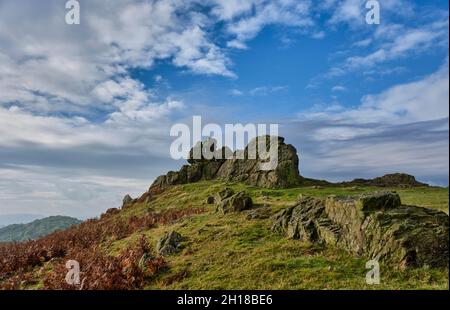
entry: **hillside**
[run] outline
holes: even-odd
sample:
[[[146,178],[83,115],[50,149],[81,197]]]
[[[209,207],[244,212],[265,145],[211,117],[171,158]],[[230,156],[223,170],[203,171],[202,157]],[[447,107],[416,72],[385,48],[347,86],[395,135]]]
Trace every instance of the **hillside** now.
[[[0,245],[0,288],[7,289],[448,289],[448,189],[426,186],[407,186],[396,184],[375,186],[334,184],[303,178],[298,171],[297,155],[293,152],[282,157],[283,167],[272,174],[255,170],[255,162],[222,162],[218,165],[202,159],[157,179],[143,195],[135,199],[126,195],[121,209],[109,208],[100,218],[89,220],[66,230],[53,233],[36,241],[9,245]],[[366,262],[371,259],[379,259],[382,279],[380,285],[372,286],[365,283]],[[74,286],[65,283],[67,260],[76,260],[81,266],[80,283]],[[280,150],[294,150],[288,146]]]
[[[238,184],[231,184],[209,181],[204,181],[195,184],[177,185],[153,197],[150,202],[137,202],[121,210],[112,209],[99,220],[92,220],[68,231],[56,233],[38,241],[39,249],[49,251],[33,264],[24,263],[28,256],[34,257],[33,251],[27,243],[15,248],[12,270],[25,270],[18,276],[16,272],[1,270],[3,288],[71,288],[64,285],[65,263],[68,259],[77,259],[82,266],[91,262],[98,264],[89,270],[93,279],[103,274],[122,280],[95,286],[90,288],[205,289],[372,289],[448,289],[448,268],[413,268],[402,270],[382,264],[382,284],[375,287],[364,283],[366,258],[353,256],[340,249],[287,238],[270,232],[271,218],[248,220],[249,211],[223,215],[216,213],[215,206],[204,203],[207,197],[229,186],[237,191],[246,189],[256,205],[269,204],[273,213],[295,203],[299,194],[321,197],[332,194],[351,195],[366,193],[378,190],[372,187],[351,188],[331,187],[320,189],[311,188],[275,189],[270,190]],[[111,273],[133,253],[137,253],[143,238],[154,254],[159,239],[169,231],[176,231],[186,238],[180,252],[163,258],[163,261],[153,261],[155,269],[139,283],[129,280],[127,274]],[[412,189],[396,189],[404,202],[448,212],[448,189],[423,187]],[[0,257],[6,260],[11,249],[0,247]],[[70,250],[67,244],[71,241],[80,245]],[[103,269],[106,262],[114,263],[110,269]],[[136,256],[136,265],[143,254]],[[83,245],[81,239],[90,243]],[[27,254],[20,256],[18,252]]]
[[[32,223],[22,224],[15,224],[9,225],[0,229],[0,242],[24,241],[36,239],[42,237],[59,230],[63,230],[80,223],[81,221],[77,219],[69,217],[63,216],[53,216],[33,221]]]
[[[182,251],[178,254],[167,258],[170,269],[145,287],[152,289],[338,289],[365,289],[374,288],[364,283],[366,258],[362,257],[355,257],[337,248],[289,239],[281,235],[271,233],[272,218],[251,218],[252,210],[239,213],[218,214],[214,205],[205,204],[207,197],[229,186],[236,191],[246,190],[258,206],[270,205],[272,215],[284,208],[295,204],[300,194],[321,197],[331,195],[351,195],[367,193],[379,190],[373,187],[352,188],[328,187],[321,189],[312,188],[274,189],[270,190],[238,184],[205,181],[200,183],[176,186],[157,196],[151,204],[155,210],[168,208],[206,206],[203,214],[182,219],[170,225],[157,227],[154,230],[143,232],[153,245],[167,232],[173,230],[188,238]],[[382,264],[383,274],[383,283],[377,289],[403,289],[407,288],[448,289],[448,268],[438,268],[430,270],[420,268],[402,270]],[[410,203],[421,199],[424,206],[448,211],[448,190],[421,188],[413,190],[396,189],[404,202]],[[141,233],[136,233],[113,244],[111,253],[117,253],[126,246],[140,238]],[[138,203],[132,207],[123,211],[125,217],[141,215],[149,211],[144,203]]]

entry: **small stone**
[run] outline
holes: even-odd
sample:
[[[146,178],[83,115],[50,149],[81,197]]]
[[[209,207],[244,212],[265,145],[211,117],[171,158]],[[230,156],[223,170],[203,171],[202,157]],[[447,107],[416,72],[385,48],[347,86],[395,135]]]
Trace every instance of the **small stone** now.
[[[182,248],[182,242],[185,241],[185,238],[175,231],[171,231],[167,233],[158,241],[156,248],[158,253],[159,254],[163,256],[167,256],[175,254],[179,252]]]

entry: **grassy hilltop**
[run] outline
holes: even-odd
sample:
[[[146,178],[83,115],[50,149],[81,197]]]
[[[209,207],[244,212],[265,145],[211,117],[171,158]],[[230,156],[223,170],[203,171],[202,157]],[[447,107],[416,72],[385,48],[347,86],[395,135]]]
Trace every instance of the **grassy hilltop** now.
[[[269,189],[254,187],[238,183],[225,183],[217,181],[203,181],[196,183],[172,186],[146,200],[137,200],[120,210],[112,208],[98,220],[50,236],[38,242],[38,247],[48,253],[32,264],[12,258],[8,262],[13,268],[3,270],[0,274],[0,284],[5,288],[39,289],[46,288],[69,288],[60,285],[58,281],[63,281],[66,270],[64,264],[66,260],[75,258],[84,262],[110,263],[110,270],[90,269],[93,274],[113,273],[119,278],[104,286],[97,283],[89,288],[116,288],[117,283],[123,283],[123,288],[166,289],[448,289],[448,268],[412,268],[401,270],[381,264],[381,285],[371,285],[365,284],[365,257],[353,257],[341,249],[289,239],[270,231],[271,219],[247,219],[249,211],[225,214],[215,213],[215,206],[206,203],[206,198],[227,187],[248,192],[256,206],[265,204],[270,206],[273,213],[295,203],[299,194],[321,197],[329,195],[352,195],[380,190],[376,188],[364,186],[358,187],[331,186],[284,189]],[[145,240],[147,247],[155,248],[158,240],[166,233],[175,230],[185,238],[181,252],[160,259],[151,254],[151,272],[141,275],[138,271],[138,263],[133,264],[132,259],[142,262],[141,253],[135,247]],[[448,213],[448,189],[429,187],[395,188],[404,203],[437,209]],[[83,251],[72,251],[60,244],[62,253],[56,254],[54,240],[73,240],[77,243],[81,234],[86,242],[82,245]],[[21,245],[20,251],[35,255],[28,245]],[[77,252],[84,252],[84,256],[76,257]],[[7,252],[7,247],[0,250],[0,254]],[[89,273],[85,274],[89,282]]]
[[[365,284],[365,259],[353,257],[339,249],[328,248],[289,239],[270,232],[271,220],[246,220],[246,212],[222,215],[216,214],[213,207],[206,206],[205,213],[183,219],[173,224],[164,226],[145,232],[146,236],[155,243],[166,231],[175,230],[190,237],[182,254],[167,258],[172,270],[162,274],[145,288],[153,289],[328,289],[448,289],[448,270],[425,270],[419,269],[403,271],[382,268],[382,280],[380,286],[370,286]],[[246,190],[257,204],[269,203],[274,212],[294,203],[300,193],[319,197],[327,195],[352,195],[380,190],[372,187],[350,188],[335,187],[268,190],[239,184],[227,185],[237,190]],[[202,182],[198,183],[176,186],[156,198],[152,205],[156,209],[202,206],[207,197],[225,187],[225,183],[213,182]],[[400,195],[404,203],[439,209],[448,213],[448,188],[395,189]],[[111,253],[113,254],[133,240],[139,237],[140,233],[136,233],[113,244]],[[147,210],[145,205],[137,204],[125,211],[122,216],[142,215]],[[269,196],[268,202],[261,194]],[[179,280],[172,283],[171,278]]]

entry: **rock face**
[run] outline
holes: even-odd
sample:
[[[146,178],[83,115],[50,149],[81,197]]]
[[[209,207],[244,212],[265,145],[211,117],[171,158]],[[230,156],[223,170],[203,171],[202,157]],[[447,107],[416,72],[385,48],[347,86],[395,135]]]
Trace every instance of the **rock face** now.
[[[356,179],[350,182],[345,182],[341,184],[348,185],[372,186],[385,187],[397,187],[408,188],[426,186],[430,185],[423,183],[417,181],[414,176],[408,174],[400,173],[396,173],[392,174],[389,174],[379,177],[372,179]]]
[[[158,241],[156,249],[157,249],[158,254],[163,255],[161,256],[166,256],[178,253],[181,249],[182,247],[181,243],[186,239],[178,233],[174,231],[172,231],[167,233]]]
[[[231,188],[226,188],[215,195],[214,200],[216,204],[216,211],[224,214],[232,212],[238,212],[252,208],[253,204],[252,200],[245,192],[241,192],[235,193]]]
[[[437,267],[443,267],[448,266],[449,258],[449,216],[443,212],[420,207],[402,205],[399,197],[396,193],[386,192],[380,192],[356,197],[340,198],[332,196],[325,199],[320,199],[309,197],[300,197],[297,205],[286,209],[275,215],[272,230],[278,232],[286,233],[289,238],[335,245],[344,249],[353,254],[395,265],[401,268],[426,266]]]
[[[182,184],[214,179],[235,182],[242,182],[254,186],[270,188],[285,188],[300,185],[303,179],[300,175],[298,170],[299,160],[296,149],[292,145],[284,144],[284,138],[278,137],[262,136],[254,139],[246,146],[244,150],[239,150],[233,153],[227,148],[217,149],[215,141],[211,139],[196,145],[191,151],[188,161],[189,165],[185,165],[177,172],[172,171],[165,175],[158,177],[150,188],[150,191],[158,191],[170,185]],[[259,144],[264,138],[266,141],[266,148],[278,141],[278,153],[277,164],[273,170],[266,170],[262,169],[263,165],[267,164],[268,159],[263,156],[264,152],[260,152]],[[205,158],[202,153],[200,159],[194,159],[194,152],[197,152],[204,147],[216,156],[213,158]],[[233,158],[228,159],[231,153]]]

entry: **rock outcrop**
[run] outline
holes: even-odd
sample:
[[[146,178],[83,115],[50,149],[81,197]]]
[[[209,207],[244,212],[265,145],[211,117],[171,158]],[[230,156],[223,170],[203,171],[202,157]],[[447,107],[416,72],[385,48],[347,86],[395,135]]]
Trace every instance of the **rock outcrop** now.
[[[288,237],[306,241],[323,243],[340,247],[353,254],[395,265],[401,268],[426,266],[437,267],[443,267],[448,266],[449,258],[449,216],[443,212],[415,206],[402,205],[399,197],[396,193],[388,192],[378,192],[373,194],[342,198],[331,196],[324,199],[308,197],[300,197],[297,205],[283,210],[274,216],[272,231],[286,233]]]
[[[172,185],[191,183],[208,180],[218,180],[228,182],[241,182],[251,186],[267,188],[286,188],[300,186],[309,186],[315,189],[321,189],[327,185],[358,186],[393,187],[408,188],[429,185],[417,181],[414,176],[402,173],[389,174],[372,179],[356,179],[350,182],[332,183],[322,180],[311,179],[302,177],[299,172],[299,159],[295,147],[285,143],[283,137],[260,136],[254,139],[242,150],[232,152],[228,147],[217,148],[215,139],[209,139],[198,144],[190,150],[189,157],[186,164],[178,171],[171,171],[157,178],[150,187],[148,194],[157,193]],[[264,156],[266,152],[260,149],[260,142],[265,140],[266,150],[276,142],[278,146],[276,165],[270,169],[261,169],[267,166],[269,160]],[[205,150],[209,156],[204,156]]]
[[[122,208],[124,209],[132,205],[135,201],[128,193],[127,195],[125,195],[122,201],[123,201],[122,204]]]
[[[402,173],[395,173],[393,174],[387,174],[381,177],[377,177],[373,179],[356,179],[350,182],[342,182],[343,185],[365,186],[388,187],[394,187],[407,188],[429,186],[429,185],[424,183],[418,182],[414,176],[408,174]]]
[[[197,145],[191,150],[187,165],[185,165],[177,172],[172,171],[165,175],[158,177],[149,189],[158,193],[158,191],[165,188],[170,185],[190,183],[206,180],[220,180],[234,182],[242,182],[249,185],[268,188],[286,188],[300,185],[304,179],[300,176],[298,168],[299,164],[299,160],[296,149],[291,145],[284,143],[284,138],[278,137],[263,136],[254,139],[246,146],[244,150],[238,150],[233,153],[227,148],[217,149],[215,141],[211,139]],[[259,143],[262,139],[266,139],[266,149],[275,142],[274,141],[278,143],[277,165],[271,170],[266,170],[262,169],[263,165],[268,163],[268,159],[263,156],[264,152],[260,152]],[[213,158],[206,158],[202,155],[199,159],[194,159],[194,152],[202,149],[205,148],[215,155]],[[251,155],[256,154],[256,157]]]
[[[181,250],[182,246],[182,242],[185,241],[185,238],[175,231],[171,231],[167,233],[158,241],[156,248],[159,255],[166,256],[178,253]]]

